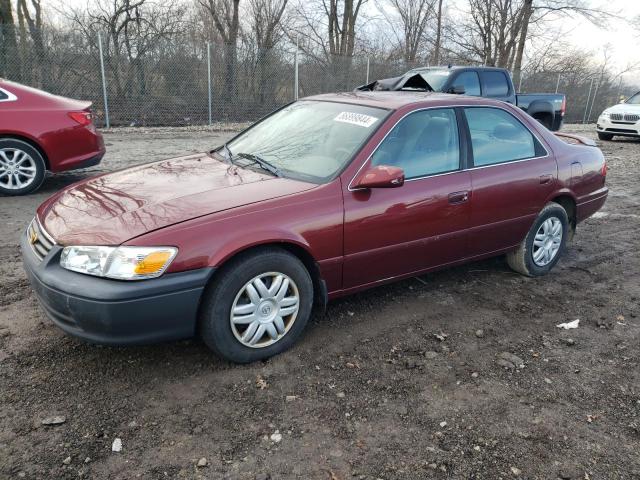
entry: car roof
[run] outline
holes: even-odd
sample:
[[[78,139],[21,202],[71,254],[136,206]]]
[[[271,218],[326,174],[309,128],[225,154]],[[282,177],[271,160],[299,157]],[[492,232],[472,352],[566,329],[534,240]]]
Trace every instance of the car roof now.
[[[303,98],[300,100],[306,100],[321,101],[353,104],[395,110],[413,104],[420,104],[420,106],[449,106],[472,105],[501,105],[502,102],[479,97],[433,92],[411,91],[376,91],[372,92],[358,91],[340,93],[322,94]]]

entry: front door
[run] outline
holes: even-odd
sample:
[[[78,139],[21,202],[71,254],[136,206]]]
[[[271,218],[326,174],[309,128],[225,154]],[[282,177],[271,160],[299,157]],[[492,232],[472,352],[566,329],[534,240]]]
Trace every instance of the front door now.
[[[344,264],[343,288],[347,289],[370,284],[449,263],[464,257],[466,253],[466,234],[470,213],[471,173],[462,170],[463,162],[460,145],[461,140],[456,112],[452,109],[425,109],[408,114],[392,129],[373,154],[364,168],[379,165],[390,165],[404,168],[406,180],[404,185],[398,188],[354,190],[345,187]]]

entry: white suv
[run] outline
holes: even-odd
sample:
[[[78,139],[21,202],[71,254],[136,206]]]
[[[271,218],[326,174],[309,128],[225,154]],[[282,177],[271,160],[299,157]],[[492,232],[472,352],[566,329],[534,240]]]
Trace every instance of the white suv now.
[[[598,119],[597,124],[597,133],[600,140],[611,140],[615,136],[640,137],[640,91],[624,102],[604,110]]]

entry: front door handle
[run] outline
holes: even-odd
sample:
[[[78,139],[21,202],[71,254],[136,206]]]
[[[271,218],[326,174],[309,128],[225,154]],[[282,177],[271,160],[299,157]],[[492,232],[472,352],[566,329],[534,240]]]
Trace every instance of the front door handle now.
[[[543,185],[550,183],[552,181],[553,177],[551,174],[545,174],[547,175],[542,175],[539,177],[540,181],[540,184]]]
[[[448,196],[448,200],[450,204],[459,204],[467,202],[469,198],[469,192],[467,191],[460,191],[458,192],[454,192],[449,194]]]

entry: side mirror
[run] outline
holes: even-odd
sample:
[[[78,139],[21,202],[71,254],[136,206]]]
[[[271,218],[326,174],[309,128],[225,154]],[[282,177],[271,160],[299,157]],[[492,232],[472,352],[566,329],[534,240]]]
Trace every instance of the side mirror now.
[[[464,86],[462,85],[453,85],[453,86],[449,88],[448,93],[454,94],[458,94],[462,95],[465,94],[466,90]]]
[[[381,165],[379,166],[371,167],[362,174],[358,176],[354,183],[353,188],[358,189],[385,188],[393,188],[402,186],[404,184],[405,176],[403,169],[392,166]]]

